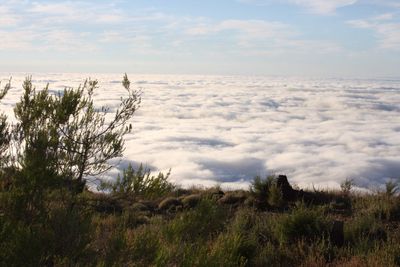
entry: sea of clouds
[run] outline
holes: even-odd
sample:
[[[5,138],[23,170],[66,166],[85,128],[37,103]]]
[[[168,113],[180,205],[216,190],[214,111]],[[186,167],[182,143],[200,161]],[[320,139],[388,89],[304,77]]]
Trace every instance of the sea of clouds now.
[[[133,87],[142,90],[142,104],[132,120],[133,132],[126,136],[126,149],[123,158],[112,161],[118,166],[103,177],[107,179],[115,177],[119,171],[131,163],[137,167],[141,162],[155,172],[171,170],[171,181],[183,186],[198,185],[208,186],[218,184],[230,188],[247,188],[254,175],[286,174],[291,182],[303,187],[336,188],[346,178],[354,179],[358,187],[373,189],[392,179],[400,178],[400,79],[312,79],[275,77],[144,75],[129,75]],[[55,92],[67,86],[78,86],[88,77],[99,79],[100,87],[96,92],[96,103],[116,109],[120,100],[126,93],[121,85],[122,74],[48,74],[32,73],[32,79],[37,88],[42,88],[46,83],[50,83],[50,89]],[[0,108],[12,118],[12,109],[21,96],[21,84],[27,74],[2,73],[0,79],[4,82],[11,75],[13,88],[0,104]]]

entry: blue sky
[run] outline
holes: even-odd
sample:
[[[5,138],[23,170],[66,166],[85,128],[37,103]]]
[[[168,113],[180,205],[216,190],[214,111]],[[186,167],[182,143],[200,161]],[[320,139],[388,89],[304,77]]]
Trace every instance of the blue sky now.
[[[65,1],[0,0],[0,72],[114,72],[173,74],[230,74],[253,75],[291,75],[301,76],[364,77],[400,76],[400,0],[200,0]]]

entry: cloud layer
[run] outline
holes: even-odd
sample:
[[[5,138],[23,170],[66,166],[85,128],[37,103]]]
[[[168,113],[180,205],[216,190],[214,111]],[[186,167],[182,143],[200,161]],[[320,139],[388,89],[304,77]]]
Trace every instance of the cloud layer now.
[[[184,76],[131,76],[131,82],[143,90],[143,103],[133,120],[134,132],[127,136],[125,156],[120,163],[120,169],[129,162],[146,164],[156,171],[166,171],[171,168],[173,181],[186,186],[194,184],[211,185],[218,183],[231,188],[246,187],[254,176],[275,173],[286,173],[291,181],[301,186],[337,187],[343,179],[352,178],[362,187],[374,187],[392,178],[400,178],[400,93],[400,80],[338,80],[332,79],[322,80],[270,77]],[[96,95],[99,104],[115,108],[124,91],[119,84],[120,75],[91,74],[100,80],[101,87]],[[61,89],[67,85],[78,85],[88,74],[34,74],[35,83],[40,87],[49,82],[53,90]],[[25,75],[18,74],[13,76],[13,88],[1,104],[1,109],[10,113],[21,92],[20,85]],[[114,170],[108,176],[114,176],[118,170]],[[2,78],[10,76],[3,73]]]

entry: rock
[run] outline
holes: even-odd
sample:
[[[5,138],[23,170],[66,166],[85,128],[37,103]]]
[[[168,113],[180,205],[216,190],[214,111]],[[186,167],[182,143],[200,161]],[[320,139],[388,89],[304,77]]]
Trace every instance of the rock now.
[[[182,203],[185,208],[192,208],[196,206],[200,201],[201,199],[201,195],[199,194],[191,194],[193,195],[186,196],[181,199]]]
[[[218,189],[210,189],[212,190],[207,190],[204,194],[207,198],[217,201],[224,196],[224,192]]]
[[[135,211],[149,211],[149,207],[142,203],[138,202],[133,204],[132,204],[130,208]]]
[[[232,192],[225,194],[223,197],[218,200],[219,205],[220,204],[237,205],[243,203],[246,199],[246,198],[245,194],[238,192]]]
[[[158,204],[158,209],[162,211],[167,211],[172,209],[176,209],[177,207],[182,206],[182,202],[178,199],[173,197],[167,197],[167,198],[160,202],[159,206]]]
[[[257,207],[259,206],[255,197],[251,196],[249,197],[244,201],[244,205],[248,207]]]
[[[281,189],[282,195],[284,201],[295,201],[298,197],[298,191],[293,189],[291,185],[289,183],[286,175],[279,175],[277,179],[277,186]]]
[[[104,194],[99,194],[92,201],[91,200],[93,209],[98,212],[103,213],[113,214],[114,213],[121,213],[123,209],[123,208],[120,202],[116,199],[112,197],[108,196]]]

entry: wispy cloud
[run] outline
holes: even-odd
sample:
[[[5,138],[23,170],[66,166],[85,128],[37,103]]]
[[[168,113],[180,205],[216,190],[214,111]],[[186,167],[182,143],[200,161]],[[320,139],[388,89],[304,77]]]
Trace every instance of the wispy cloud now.
[[[313,13],[325,15],[330,15],[335,13],[337,9],[355,4],[358,0],[289,0],[290,2],[304,7],[308,10]]]
[[[395,21],[393,13],[387,13],[367,19],[350,20],[346,23],[356,28],[372,30],[374,32],[379,44],[380,48],[394,50],[400,50],[400,23]]]
[[[335,14],[337,9],[355,4],[359,0],[237,0],[240,2],[247,3],[251,3],[261,5],[266,5],[274,3],[280,3],[291,4],[303,7],[310,12],[315,14],[324,15],[330,15]]]
[[[233,43],[233,50],[238,47],[242,54],[253,55],[267,55],[285,53],[300,53],[312,51],[320,53],[336,52],[340,50],[340,45],[333,42],[318,40],[308,40],[302,37],[302,34],[292,26],[287,24],[275,21],[255,20],[224,20],[224,21],[213,23],[203,23],[195,24],[185,28],[184,32],[189,35],[194,36],[204,36],[228,33]]]
[[[7,6],[0,6],[0,27],[8,27],[17,25],[18,22],[21,18],[10,10]]]

